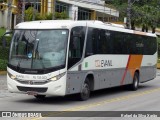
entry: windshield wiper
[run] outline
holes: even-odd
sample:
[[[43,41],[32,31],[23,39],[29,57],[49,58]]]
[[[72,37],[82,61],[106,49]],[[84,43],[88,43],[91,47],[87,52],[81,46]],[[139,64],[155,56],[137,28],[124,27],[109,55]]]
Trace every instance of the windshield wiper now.
[[[28,61],[28,57],[25,55],[15,55],[16,58],[20,58],[20,60],[18,62],[17,67],[16,65],[18,72],[20,69],[20,65],[22,61],[22,60],[27,59]]]

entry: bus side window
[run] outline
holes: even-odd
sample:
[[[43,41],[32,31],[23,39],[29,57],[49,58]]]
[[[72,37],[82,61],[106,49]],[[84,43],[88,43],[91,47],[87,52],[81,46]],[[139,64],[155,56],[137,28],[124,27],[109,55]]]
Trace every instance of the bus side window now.
[[[85,57],[87,57],[94,54],[94,49],[93,51],[94,47],[94,41],[93,43],[94,38],[92,37],[93,35],[93,28],[90,28],[89,26],[88,30],[87,39],[86,46]]]

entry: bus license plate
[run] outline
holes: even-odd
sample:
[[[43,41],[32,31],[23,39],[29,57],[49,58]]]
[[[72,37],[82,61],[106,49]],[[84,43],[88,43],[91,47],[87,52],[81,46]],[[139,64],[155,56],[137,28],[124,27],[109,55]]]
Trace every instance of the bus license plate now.
[[[33,91],[27,91],[27,94],[30,95],[37,95],[37,92]]]

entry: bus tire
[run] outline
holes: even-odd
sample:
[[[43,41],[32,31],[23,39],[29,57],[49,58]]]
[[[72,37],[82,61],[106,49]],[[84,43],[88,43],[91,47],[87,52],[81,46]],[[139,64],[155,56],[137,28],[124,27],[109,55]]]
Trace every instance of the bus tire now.
[[[84,101],[88,99],[89,99],[90,95],[90,90],[91,92],[90,87],[90,83],[88,78],[86,78],[85,82],[83,84],[82,89],[79,95],[79,100]]]
[[[39,99],[43,99],[47,96],[45,95],[34,95],[35,98]]]
[[[136,72],[135,72],[133,80],[133,82],[130,86],[130,89],[134,91],[136,91],[138,89],[139,85],[139,74]]]

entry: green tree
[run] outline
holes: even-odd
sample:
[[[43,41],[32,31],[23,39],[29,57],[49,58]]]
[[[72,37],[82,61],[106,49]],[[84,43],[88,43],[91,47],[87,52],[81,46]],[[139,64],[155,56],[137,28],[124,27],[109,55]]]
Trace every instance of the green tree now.
[[[60,12],[55,12],[55,19],[68,19],[69,18],[65,10],[64,12],[58,13]]]
[[[26,11],[25,9],[25,21],[31,21],[33,17],[34,8],[33,7],[29,7]]]
[[[54,14],[50,13],[47,13],[43,15],[42,15],[37,11],[36,10],[35,20],[52,20],[52,15]],[[25,21],[32,21],[34,10],[34,8],[33,7],[29,7],[26,11],[25,9]],[[68,19],[69,18],[66,12],[64,11],[65,12],[62,12],[58,13],[60,12],[55,12],[54,17],[55,15],[55,19]]]
[[[149,5],[145,4],[147,5],[143,5],[142,7],[136,6],[133,7],[133,11],[134,11],[132,16],[132,20],[135,24],[136,25],[142,26],[142,31],[144,31],[148,32],[148,29],[151,28],[153,33],[155,33],[155,28],[158,27],[159,27],[160,23],[159,24],[160,13],[158,9],[156,7]]]
[[[136,24],[136,26],[140,26],[142,27],[142,31],[146,31],[147,32],[149,28],[151,28],[153,33],[155,32],[155,28],[158,27],[160,27],[160,1],[158,0],[139,0],[139,1],[134,3],[133,5],[132,3],[131,16],[131,25],[132,29],[134,29]],[[123,19],[127,14],[128,0],[112,0],[110,3],[111,5],[120,11],[120,20],[123,21]]]

